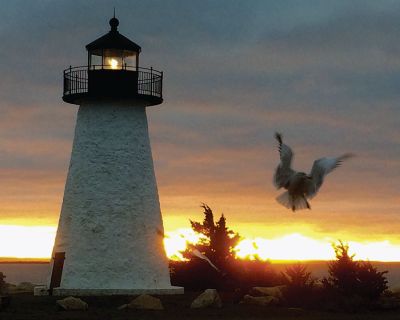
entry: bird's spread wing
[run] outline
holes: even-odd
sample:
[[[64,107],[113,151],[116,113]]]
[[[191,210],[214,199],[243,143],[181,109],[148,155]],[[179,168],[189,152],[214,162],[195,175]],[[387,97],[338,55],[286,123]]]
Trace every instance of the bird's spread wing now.
[[[339,157],[325,157],[314,161],[311,171],[310,175],[311,179],[308,183],[306,197],[311,198],[316,195],[324,180],[324,177],[331,172],[336,168],[340,166],[343,161],[344,160],[349,158],[353,156],[350,154],[345,154]]]
[[[292,157],[293,159],[293,153],[290,147],[287,145],[283,143],[282,136],[280,133],[275,133],[275,137],[278,142],[278,148],[280,156],[281,163],[282,167],[289,168],[291,167]]]
[[[278,142],[278,148],[280,156],[280,163],[277,168],[274,175],[274,184],[278,189],[284,187],[289,182],[290,178],[295,172],[295,171],[291,169],[291,164],[293,157],[293,153],[291,149],[288,145],[284,144],[282,140],[282,135],[279,133],[275,133],[275,137]]]

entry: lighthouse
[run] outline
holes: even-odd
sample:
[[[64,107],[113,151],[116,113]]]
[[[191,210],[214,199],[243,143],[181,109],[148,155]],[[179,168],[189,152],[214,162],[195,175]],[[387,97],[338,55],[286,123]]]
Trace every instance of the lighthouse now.
[[[68,67],[64,72],[63,101],[79,106],[70,162],[56,237],[52,255],[51,271],[48,286],[51,295],[103,295],[151,293],[156,294],[172,294],[183,293],[183,289],[171,286],[167,259],[163,245],[163,226],[149,137],[146,107],[162,104],[163,73],[151,68],[140,67],[139,58],[141,47],[118,32],[119,21],[114,16],[109,22],[111,29],[108,33],[87,45],[88,61],[86,67]]]

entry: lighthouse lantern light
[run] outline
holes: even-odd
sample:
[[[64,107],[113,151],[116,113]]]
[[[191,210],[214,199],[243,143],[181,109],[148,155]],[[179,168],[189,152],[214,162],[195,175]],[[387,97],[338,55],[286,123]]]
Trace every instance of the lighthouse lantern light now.
[[[127,50],[107,49],[101,50],[95,50],[89,53],[89,69],[92,70],[100,69],[119,70],[129,69],[130,70],[137,70],[138,55],[136,52]]]

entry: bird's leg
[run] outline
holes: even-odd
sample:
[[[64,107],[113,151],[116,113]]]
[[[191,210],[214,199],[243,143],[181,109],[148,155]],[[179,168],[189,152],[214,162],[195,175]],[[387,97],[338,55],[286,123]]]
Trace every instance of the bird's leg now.
[[[310,204],[309,203],[304,195],[303,194],[303,198],[307,206],[307,208],[311,210]]]
[[[289,199],[289,207],[291,203],[291,206],[292,212],[295,212],[296,208],[295,200],[293,199],[295,199],[293,195],[291,195],[291,194],[288,189]]]

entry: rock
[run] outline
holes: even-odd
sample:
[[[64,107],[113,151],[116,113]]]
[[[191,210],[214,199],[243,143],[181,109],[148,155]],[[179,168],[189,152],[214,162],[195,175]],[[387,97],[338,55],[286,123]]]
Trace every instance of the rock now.
[[[279,302],[278,298],[271,296],[259,296],[255,297],[247,294],[247,295],[244,296],[242,302],[241,300],[240,304],[253,305],[266,306],[277,305]]]
[[[21,293],[23,292],[26,293],[33,293],[35,285],[29,282],[22,282],[17,285],[16,290]]]
[[[304,314],[304,309],[296,307],[290,307],[286,309],[290,312],[291,315],[295,316],[299,316],[303,314]]]
[[[254,296],[270,296],[274,297],[278,299],[282,299],[282,291],[287,287],[284,285],[280,285],[282,286],[266,287],[254,287],[251,289],[249,293]]]
[[[220,308],[222,307],[222,303],[219,295],[216,289],[207,289],[202,293],[192,302],[191,307],[192,308],[200,308],[213,307]]]
[[[47,296],[49,295],[48,288],[45,286],[35,286],[34,289],[34,296]]]
[[[142,294],[130,302],[127,307],[131,309],[136,309],[155,310],[162,310],[164,309],[160,299],[151,296],[146,294]]]
[[[64,310],[87,310],[88,308],[88,304],[82,300],[78,298],[75,298],[71,296],[64,299],[56,301],[57,305],[61,307]]]

